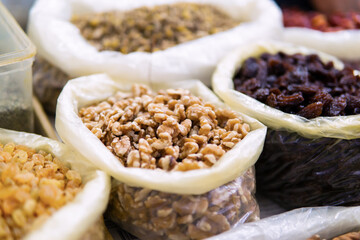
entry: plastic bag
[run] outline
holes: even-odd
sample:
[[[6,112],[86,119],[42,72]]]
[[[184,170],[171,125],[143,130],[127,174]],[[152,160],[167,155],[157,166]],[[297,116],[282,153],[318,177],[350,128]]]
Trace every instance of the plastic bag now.
[[[289,27],[284,29],[284,41],[304,46],[322,51],[335,56],[342,59],[347,60],[360,60],[360,50],[358,47],[360,44],[360,30],[345,30],[334,32],[323,32],[311,29],[306,28],[294,27]]]
[[[135,187],[136,191],[141,188],[150,189],[155,193],[159,190],[159,196],[163,195],[167,196],[196,195],[204,194],[221,186],[225,184],[225,191],[228,182],[232,181],[237,178],[252,166],[253,166],[261,152],[267,129],[257,121],[239,113],[246,123],[250,125],[251,131],[238,143],[221,157],[214,166],[210,168],[183,172],[177,171],[165,171],[157,169],[153,170],[141,168],[126,168],[121,163],[89,129],[87,129],[78,115],[78,109],[103,100],[112,95],[117,91],[129,92],[133,83],[128,82],[115,81],[102,74],[78,78],[70,81],[63,90],[58,101],[56,116],[56,128],[63,141],[71,145],[97,166],[125,185]],[[195,95],[201,97],[204,101],[212,103],[217,107],[226,107],[212,92],[199,81],[166,82],[152,85],[153,90],[172,88],[184,88],[189,90]],[[253,214],[252,212],[243,213],[243,221]],[[230,190],[223,196],[228,202],[228,194],[232,195]],[[124,195],[126,201],[130,201],[131,195]],[[232,189],[241,185],[234,183]],[[254,202],[249,200],[249,205],[254,205]],[[252,191],[250,186],[248,193]],[[240,187],[238,191],[242,191]]]
[[[76,196],[72,201],[68,203],[53,214],[37,229],[27,234],[24,239],[28,240],[55,239],[83,239],[83,237],[89,229],[94,227],[94,224],[101,225],[96,223],[105,210],[108,200],[110,189],[110,180],[107,174],[94,168],[92,164],[85,160],[78,154],[72,151],[67,147],[59,142],[42,137],[37,135],[0,129],[0,138],[2,143],[14,142],[16,144],[24,145],[37,150],[43,150],[51,153],[64,163],[71,166],[71,168],[79,172],[83,179],[84,187]],[[102,235],[103,228],[98,228],[97,234]]]
[[[351,205],[359,203],[360,166],[357,162],[360,156],[359,148],[360,126],[360,115],[332,117],[320,117],[309,120],[296,115],[286,113],[270,107],[252,98],[234,90],[232,78],[236,71],[244,60],[251,56],[258,56],[264,52],[274,53],[281,51],[290,54],[299,52],[304,54],[317,53],[324,62],[332,60],[337,68],[342,68],[343,64],[335,58],[317,51],[283,43],[264,42],[241,47],[225,58],[218,66],[213,78],[213,89],[228,105],[235,109],[258,119],[272,129],[268,132],[264,150],[256,166],[257,172],[258,187],[261,192],[265,193],[284,206],[288,208],[319,205]]]
[[[201,239],[221,233],[236,225],[247,222],[251,222],[259,219],[259,208],[253,195],[255,190],[255,183],[254,168],[250,168],[241,176],[232,181],[206,193],[199,195],[183,195],[161,192],[143,188],[131,187],[125,184],[117,182],[113,187],[107,212],[110,219],[127,231],[142,239]]]
[[[321,239],[328,239],[346,233],[353,231],[358,231],[360,227],[359,213],[360,209],[359,207],[320,207],[316,208],[303,208],[266,218],[255,222],[244,224],[232,229],[229,231],[213,237],[209,238],[209,240],[236,240],[240,239],[255,240],[305,240],[310,237],[317,234],[321,236]]]
[[[96,73],[106,73],[112,76],[119,78],[144,82],[173,81],[187,79],[199,79],[209,85],[211,74],[218,60],[226,53],[230,51],[236,46],[257,39],[278,38],[282,30],[281,13],[277,6],[270,0],[228,0],[224,1],[210,0],[155,0],[150,2],[146,0],[129,1],[104,0],[100,2],[93,0],[38,0],[35,4],[30,13],[28,32],[29,36],[37,47],[39,55],[72,77],[81,76]],[[195,2],[213,4],[225,11],[234,18],[242,22],[238,26],[226,31],[181,44],[163,51],[158,51],[153,53],[137,52],[124,55],[119,52],[111,51],[99,52],[82,37],[79,31],[70,21],[72,15],[116,10],[123,11],[131,10],[137,7],[176,3],[177,2]]]

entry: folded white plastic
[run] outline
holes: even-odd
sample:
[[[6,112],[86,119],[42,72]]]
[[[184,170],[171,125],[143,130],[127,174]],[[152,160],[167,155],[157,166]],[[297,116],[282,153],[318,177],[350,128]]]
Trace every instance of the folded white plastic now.
[[[211,75],[217,63],[223,55],[229,52],[238,45],[259,39],[279,38],[283,30],[281,12],[272,0],[155,0],[150,1],[146,0],[125,0],[121,1],[115,0],[104,0],[100,2],[96,0],[37,0],[30,13],[28,31],[29,36],[36,46],[39,54],[54,65],[73,77],[81,76],[96,73],[105,73],[118,78],[145,82],[170,81],[189,79],[199,79],[209,86]],[[72,15],[116,10],[121,11],[126,11],[143,6],[150,6],[175,3],[178,2],[190,2],[212,4],[218,7],[240,22],[238,26],[229,30],[178,45],[165,50],[152,53],[136,52],[125,54],[113,51],[104,51],[100,52],[82,37],[78,28],[70,22]]]
[[[360,207],[320,207],[316,208],[303,208],[277,215],[272,216],[258,221],[241,225],[226,232],[208,239],[211,240],[236,240],[240,239],[255,240],[305,240],[316,234],[320,235],[321,239],[329,239],[353,231],[359,231],[360,227],[360,221],[359,217],[360,211]]]

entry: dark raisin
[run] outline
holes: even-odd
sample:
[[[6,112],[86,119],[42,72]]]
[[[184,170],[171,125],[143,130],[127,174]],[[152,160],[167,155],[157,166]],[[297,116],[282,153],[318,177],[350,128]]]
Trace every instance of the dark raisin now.
[[[298,115],[306,118],[309,119],[317,117],[321,115],[323,108],[323,104],[320,102],[316,102],[308,105],[301,110],[297,113]]]
[[[341,70],[335,69],[333,62],[322,62],[317,54],[306,55],[298,54],[288,55],[282,52],[275,54],[264,53],[258,59],[252,58],[247,59],[242,67],[234,77],[234,81],[235,89],[255,98],[260,101],[270,106],[292,114],[297,114],[314,118],[320,111],[321,116],[329,116],[350,115],[359,114],[360,108],[360,77],[354,75],[354,70],[348,66]]]

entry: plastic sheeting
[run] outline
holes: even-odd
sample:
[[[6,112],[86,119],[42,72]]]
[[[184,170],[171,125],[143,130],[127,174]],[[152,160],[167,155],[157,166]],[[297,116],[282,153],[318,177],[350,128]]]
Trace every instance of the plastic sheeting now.
[[[183,195],[160,192],[149,189],[130,187],[125,184],[117,182],[113,185],[112,193],[110,199],[107,215],[123,229],[142,239],[150,240],[151,239],[201,239],[218,234],[233,227],[246,222],[251,222],[259,219],[259,209],[256,201],[254,197],[255,187],[255,183],[254,168],[252,167],[243,174],[234,180],[208,192],[200,195]]]
[[[359,207],[321,207],[317,208],[304,208],[295,210],[263,219],[259,221],[241,225],[231,230],[208,239],[211,240],[237,240],[241,239],[254,240],[304,240],[316,234],[320,235],[322,239],[327,239],[341,235],[341,234],[356,230],[358,231],[360,227],[360,218],[359,220],[360,211]]]
[[[323,32],[311,29],[306,28],[294,27],[290,27],[284,29],[284,41],[305,46],[311,48],[319,50],[343,59],[350,60],[360,60],[360,30],[345,30],[334,32]]]

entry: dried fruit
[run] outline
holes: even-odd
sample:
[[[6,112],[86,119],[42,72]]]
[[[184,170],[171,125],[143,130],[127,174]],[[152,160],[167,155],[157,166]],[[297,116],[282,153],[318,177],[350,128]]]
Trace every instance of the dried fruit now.
[[[323,63],[316,54],[306,55],[296,54],[290,55],[281,52],[272,55],[267,53],[262,54],[259,58],[250,58],[245,61],[234,77],[234,81],[235,89],[256,99],[272,107],[288,113],[299,115],[309,119],[321,116],[338,116],[359,114],[360,110],[360,76],[355,76],[352,68],[346,67],[342,70],[335,69],[332,62]]]
[[[81,178],[79,174],[73,170],[69,170],[56,158],[44,151],[37,152],[25,146],[8,143],[4,145],[0,144],[0,154],[4,160],[0,166],[1,177],[0,186],[0,212],[2,213],[0,217],[0,239],[21,239],[31,230],[37,227],[57,209],[64,205],[68,201],[72,200],[76,194],[81,188]],[[76,187],[70,188],[66,186],[72,181],[76,181]]]

